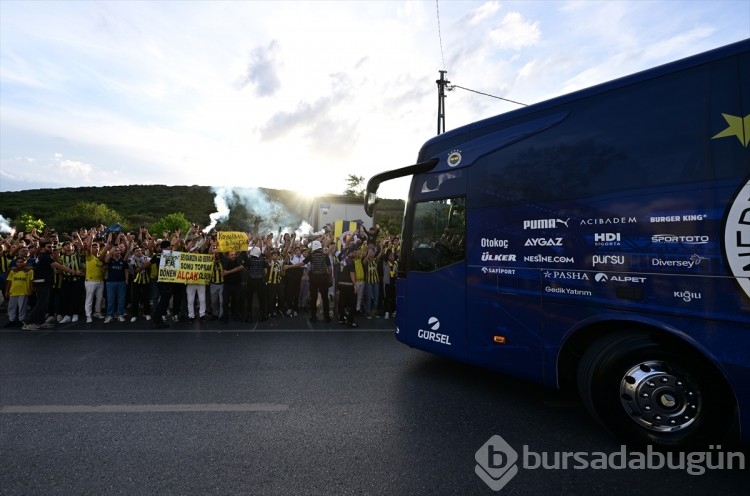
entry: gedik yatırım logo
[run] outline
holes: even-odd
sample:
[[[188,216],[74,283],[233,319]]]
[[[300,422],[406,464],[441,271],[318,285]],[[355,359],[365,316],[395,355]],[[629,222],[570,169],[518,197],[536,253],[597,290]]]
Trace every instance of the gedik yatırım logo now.
[[[475,453],[475,459],[477,463],[475,467],[475,473],[494,491],[498,491],[504,487],[518,472],[518,467],[516,463],[518,460],[518,454],[500,435],[494,435]]]

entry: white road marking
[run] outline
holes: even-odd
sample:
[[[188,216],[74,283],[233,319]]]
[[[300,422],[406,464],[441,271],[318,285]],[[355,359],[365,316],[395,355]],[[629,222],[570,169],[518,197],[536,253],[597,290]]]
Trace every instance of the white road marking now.
[[[153,413],[176,412],[277,412],[289,410],[289,405],[269,403],[242,403],[240,404],[155,404],[133,405],[16,405],[0,406],[0,414],[50,413]]]

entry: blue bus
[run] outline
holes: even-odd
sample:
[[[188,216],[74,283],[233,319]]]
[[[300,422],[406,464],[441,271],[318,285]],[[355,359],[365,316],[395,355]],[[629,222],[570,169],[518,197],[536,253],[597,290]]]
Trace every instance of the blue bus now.
[[[589,413],[606,428],[630,441],[672,448],[719,442],[737,425],[743,440],[750,440],[750,39],[458,128],[430,139],[421,147],[417,164],[377,174],[368,181],[364,208],[372,216],[381,182],[412,175],[404,216],[397,290],[396,338],[409,346],[554,387],[577,389]]]

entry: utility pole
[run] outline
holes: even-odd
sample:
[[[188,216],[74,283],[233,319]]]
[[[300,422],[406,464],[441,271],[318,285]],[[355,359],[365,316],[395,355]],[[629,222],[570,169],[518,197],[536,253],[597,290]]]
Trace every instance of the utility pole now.
[[[436,81],[438,88],[438,105],[437,128],[437,135],[442,134],[445,130],[445,88],[451,82],[445,79],[445,74],[448,72],[444,70],[440,70],[440,79]]]

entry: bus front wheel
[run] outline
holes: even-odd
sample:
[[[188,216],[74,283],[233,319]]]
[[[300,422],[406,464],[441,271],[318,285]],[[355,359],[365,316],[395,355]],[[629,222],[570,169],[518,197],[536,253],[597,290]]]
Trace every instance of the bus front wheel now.
[[[584,354],[578,368],[578,388],[583,402],[591,414],[608,429],[625,440],[641,445],[648,444],[664,447],[676,448],[722,442],[734,415],[733,403],[724,381],[706,361],[685,349],[677,351],[661,345],[645,334],[616,333],[596,341]]]

